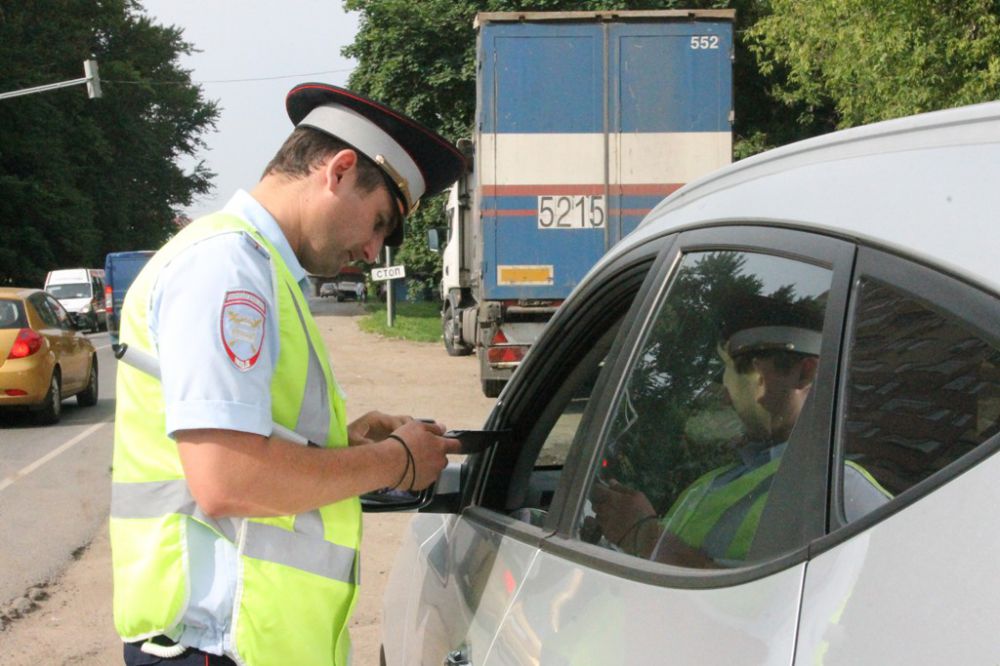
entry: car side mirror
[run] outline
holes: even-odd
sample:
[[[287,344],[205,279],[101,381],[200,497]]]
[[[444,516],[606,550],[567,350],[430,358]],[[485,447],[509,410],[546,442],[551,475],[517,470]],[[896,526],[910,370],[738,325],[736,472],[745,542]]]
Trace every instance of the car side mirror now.
[[[439,477],[437,482],[426,489],[412,492],[396,490],[382,490],[364,494],[360,497],[362,509],[365,513],[416,511],[435,513],[457,513],[459,509],[463,478],[465,473],[465,463],[449,462]]]
[[[436,253],[440,253],[445,242],[444,239],[446,232],[445,228],[432,228],[427,230],[427,243],[429,251]]]

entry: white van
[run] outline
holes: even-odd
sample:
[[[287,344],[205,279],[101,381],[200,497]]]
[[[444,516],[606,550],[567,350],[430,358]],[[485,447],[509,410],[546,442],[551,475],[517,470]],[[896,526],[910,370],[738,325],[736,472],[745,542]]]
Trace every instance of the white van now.
[[[107,329],[107,317],[104,305],[104,269],[73,268],[50,271],[45,278],[44,290],[51,294],[65,307],[81,328],[85,327],[94,332]]]

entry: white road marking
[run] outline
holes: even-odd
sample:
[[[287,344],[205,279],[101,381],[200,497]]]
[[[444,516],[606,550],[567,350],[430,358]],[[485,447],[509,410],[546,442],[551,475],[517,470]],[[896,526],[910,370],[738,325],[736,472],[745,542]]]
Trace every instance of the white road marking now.
[[[39,459],[18,471],[12,475],[0,481],[0,492],[20,479],[26,476],[83,440],[96,431],[112,421],[108,420],[97,423]]]

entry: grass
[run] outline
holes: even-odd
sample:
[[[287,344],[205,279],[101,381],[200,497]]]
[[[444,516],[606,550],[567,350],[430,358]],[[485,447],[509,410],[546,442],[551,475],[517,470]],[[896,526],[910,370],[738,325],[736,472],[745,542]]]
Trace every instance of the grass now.
[[[442,334],[439,303],[429,301],[395,303],[395,320],[392,329],[387,326],[386,307],[384,303],[365,303],[368,314],[359,321],[359,326],[363,331],[389,337],[415,341],[436,343],[441,341]]]

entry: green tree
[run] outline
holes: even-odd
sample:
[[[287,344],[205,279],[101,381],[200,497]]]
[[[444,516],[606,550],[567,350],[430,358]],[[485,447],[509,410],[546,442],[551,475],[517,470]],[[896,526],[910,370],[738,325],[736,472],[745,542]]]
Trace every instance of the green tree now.
[[[0,267],[0,283],[40,285],[48,269],[70,266],[102,266],[105,253],[117,250],[157,248],[175,229],[176,212],[210,189],[211,173],[200,163],[188,174],[176,166],[179,157],[195,154],[204,146],[201,135],[214,127],[218,112],[215,102],[206,101],[177,59],[192,50],[177,28],[153,25],[136,0],[35,0],[30,3],[0,0],[0,91],[10,91],[82,77],[82,61],[93,56],[99,63],[104,97],[89,100],[82,86],[0,100]]]
[[[344,0],[345,9],[360,12],[359,29],[354,42],[343,51],[359,63],[349,79],[350,88],[402,110],[452,140],[471,136],[475,107],[476,34],[473,23],[478,12],[640,10],[690,8],[703,9],[733,8],[737,10],[735,79],[736,155],[742,157],[773,144],[816,133],[816,129],[795,124],[797,109],[781,107],[766,97],[769,84],[759,73],[754,57],[744,46],[740,36],[766,9],[761,0],[531,0],[423,0],[418,3],[406,0]],[[424,277],[418,289],[435,284],[440,271],[440,259],[427,250],[424,237],[427,228],[443,224],[442,202],[433,200],[409,220],[407,238],[396,258],[406,263],[408,274]]]
[[[922,112],[1000,98],[1000,3],[996,0],[964,0],[960,3],[937,0],[809,0],[770,0],[770,12],[749,30],[749,42],[766,75],[782,72],[773,91],[779,100],[805,109],[800,119],[808,124],[832,108],[836,126],[845,127]]]

